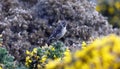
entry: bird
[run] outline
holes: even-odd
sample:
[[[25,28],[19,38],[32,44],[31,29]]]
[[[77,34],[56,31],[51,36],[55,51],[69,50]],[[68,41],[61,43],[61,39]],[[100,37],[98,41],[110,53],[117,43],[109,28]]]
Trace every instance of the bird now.
[[[59,20],[58,22],[58,26],[54,29],[47,41],[47,44],[50,44],[51,40],[58,40],[62,38],[65,34],[67,31],[66,29],[67,23],[65,20]]]

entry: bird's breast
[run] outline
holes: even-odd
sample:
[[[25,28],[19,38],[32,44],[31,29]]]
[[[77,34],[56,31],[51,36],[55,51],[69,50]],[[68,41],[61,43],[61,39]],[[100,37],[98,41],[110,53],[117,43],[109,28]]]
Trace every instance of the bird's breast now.
[[[62,38],[64,36],[66,32],[66,28],[63,28],[62,32],[61,36],[62,34]]]
[[[60,33],[60,34],[57,35],[58,40],[59,39],[62,38],[65,34],[67,30],[66,31],[66,27],[62,29]]]

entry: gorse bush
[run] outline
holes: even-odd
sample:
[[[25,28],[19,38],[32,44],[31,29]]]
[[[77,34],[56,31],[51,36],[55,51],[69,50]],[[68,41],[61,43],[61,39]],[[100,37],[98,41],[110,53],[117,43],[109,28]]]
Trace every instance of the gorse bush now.
[[[119,27],[120,29],[120,13],[119,15],[120,11],[120,0],[98,0],[98,4],[96,8],[96,10],[103,14],[103,15],[108,17],[108,21],[112,24],[113,24],[113,27]]]
[[[56,59],[62,58],[63,56],[64,50],[65,52],[66,48],[63,43],[59,42],[57,42],[49,46],[47,46],[47,45],[42,47],[41,49],[41,47],[35,48],[34,48],[32,52],[31,52],[27,50],[26,53],[27,54],[26,59],[26,63],[25,61],[26,66],[30,69],[37,69],[44,68],[46,63],[47,63],[49,59],[55,60]]]
[[[120,67],[120,60],[119,62],[120,56],[119,58],[120,54],[120,37],[119,37],[115,35],[111,35],[106,37],[105,38],[97,39],[92,43],[86,46],[86,48],[77,51],[73,54],[68,51],[64,58],[66,58],[65,60],[57,61],[58,60],[49,61],[47,65],[46,63],[46,69],[119,69]]]
[[[65,48],[65,50],[61,51],[62,55],[61,56],[56,54],[56,51],[59,55],[60,54],[58,50],[59,48],[60,50],[61,46],[55,46],[55,45],[47,47],[48,46],[46,46],[42,48],[34,48],[32,52],[27,52],[26,50],[26,52],[28,56],[26,58],[26,65],[31,69],[119,69],[120,67],[120,60],[119,62],[120,56],[119,58],[120,54],[120,37],[119,37],[115,35],[110,35],[108,36],[107,36],[103,38],[99,38],[94,41],[90,44],[87,45],[84,41],[82,44],[82,46],[81,50],[78,50],[74,53],[72,53],[69,49]],[[60,44],[55,44],[58,45]]]

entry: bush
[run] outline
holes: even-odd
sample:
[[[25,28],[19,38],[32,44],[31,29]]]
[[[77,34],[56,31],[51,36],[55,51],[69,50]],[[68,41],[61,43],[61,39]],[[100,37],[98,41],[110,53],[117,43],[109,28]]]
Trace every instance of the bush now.
[[[5,48],[0,47],[0,69],[28,69],[23,65],[14,61],[14,56],[11,56]]]
[[[44,69],[119,69],[120,67],[120,60],[119,62],[120,56],[119,58],[120,54],[120,45],[119,40],[120,42],[120,37],[119,37],[115,35],[111,35],[106,37],[105,38],[97,39],[92,43],[88,45],[87,46],[87,47],[81,50],[76,51],[74,54],[70,53],[70,51],[66,51],[66,53],[64,57],[63,56],[63,60],[59,61],[57,60],[49,61],[48,64],[44,65],[47,67]]]
[[[81,50],[77,50],[75,53],[71,53],[69,49],[64,50],[64,53],[59,58],[58,55],[56,60],[55,57],[51,57],[47,55],[50,54],[52,55],[50,56],[55,56],[52,53],[54,52],[52,51],[56,50],[55,45],[53,46],[45,47],[43,49],[39,48],[35,48],[31,53],[29,52],[28,51],[29,55],[28,53],[29,56],[26,57],[26,62],[28,65],[29,66],[33,66],[28,68],[35,69],[92,69],[90,68],[95,69],[119,69],[120,67],[120,60],[119,62],[120,56],[119,58],[120,54],[120,48],[119,44],[120,46],[119,40],[120,42],[120,37],[119,37],[115,35],[110,35],[108,36],[107,36],[103,38],[99,38],[94,41],[90,44],[86,45],[85,41],[84,43],[83,41],[83,46]],[[33,54],[34,52],[34,55],[32,56],[29,54]],[[27,57],[29,57],[29,60],[27,60]],[[38,60],[34,59],[38,57]],[[36,62],[34,65],[33,62],[34,62],[36,61]],[[56,47],[60,47],[62,46],[58,46]],[[53,48],[53,47],[55,48],[54,50]],[[37,67],[32,67],[35,66]],[[57,52],[59,52],[58,50]],[[28,63],[29,61],[29,65]]]
[[[14,67],[14,57],[8,54],[8,51],[4,48],[0,48],[0,63],[4,69],[13,69]]]
[[[47,45],[42,47],[41,49],[41,47],[35,48],[34,48],[32,52],[31,52],[27,50],[26,53],[27,54],[26,59],[26,63],[25,63],[28,68],[31,69],[37,69],[44,68],[45,67],[45,63],[46,65],[49,59],[55,60],[54,59],[62,58],[63,56],[64,50],[65,52],[66,47],[64,47],[64,44],[60,42],[57,42],[51,45],[52,46],[47,46]]]
[[[12,54],[15,58],[15,60],[19,61],[23,61],[25,58],[25,51],[33,49],[35,47],[44,46],[44,45],[51,33],[55,28],[57,25],[57,21],[64,19],[65,20],[68,22],[67,31],[67,32],[63,38],[61,39],[59,39],[67,45],[65,46],[73,46],[77,48],[78,48],[81,46],[81,42],[84,41],[88,41],[91,37],[94,38],[95,38],[101,35],[105,35],[109,34],[114,31],[113,30],[112,27],[108,24],[107,20],[96,11],[95,8],[94,4],[91,3],[86,0],[0,0],[0,16],[1,14],[0,21],[0,32],[3,36],[3,40],[4,45],[11,55]]]
[[[111,22],[109,23],[113,25],[113,27],[117,27],[120,28],[120,19],[119,21],[120,17],[120,13],[119,15],[120,9],[120,1],[118,0],[99,0],[98,3],[97,8],[96,6],[96,10],[103,14],[103,15],[108,17],[108,21]]]

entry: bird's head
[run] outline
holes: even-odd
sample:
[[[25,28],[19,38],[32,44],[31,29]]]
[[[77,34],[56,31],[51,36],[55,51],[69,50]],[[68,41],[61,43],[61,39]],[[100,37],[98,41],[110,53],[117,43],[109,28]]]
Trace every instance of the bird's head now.
[[[64,20],[63,20],[59,21],[59,22],[62,27],[66,27],[67,26],[67,22]]]

